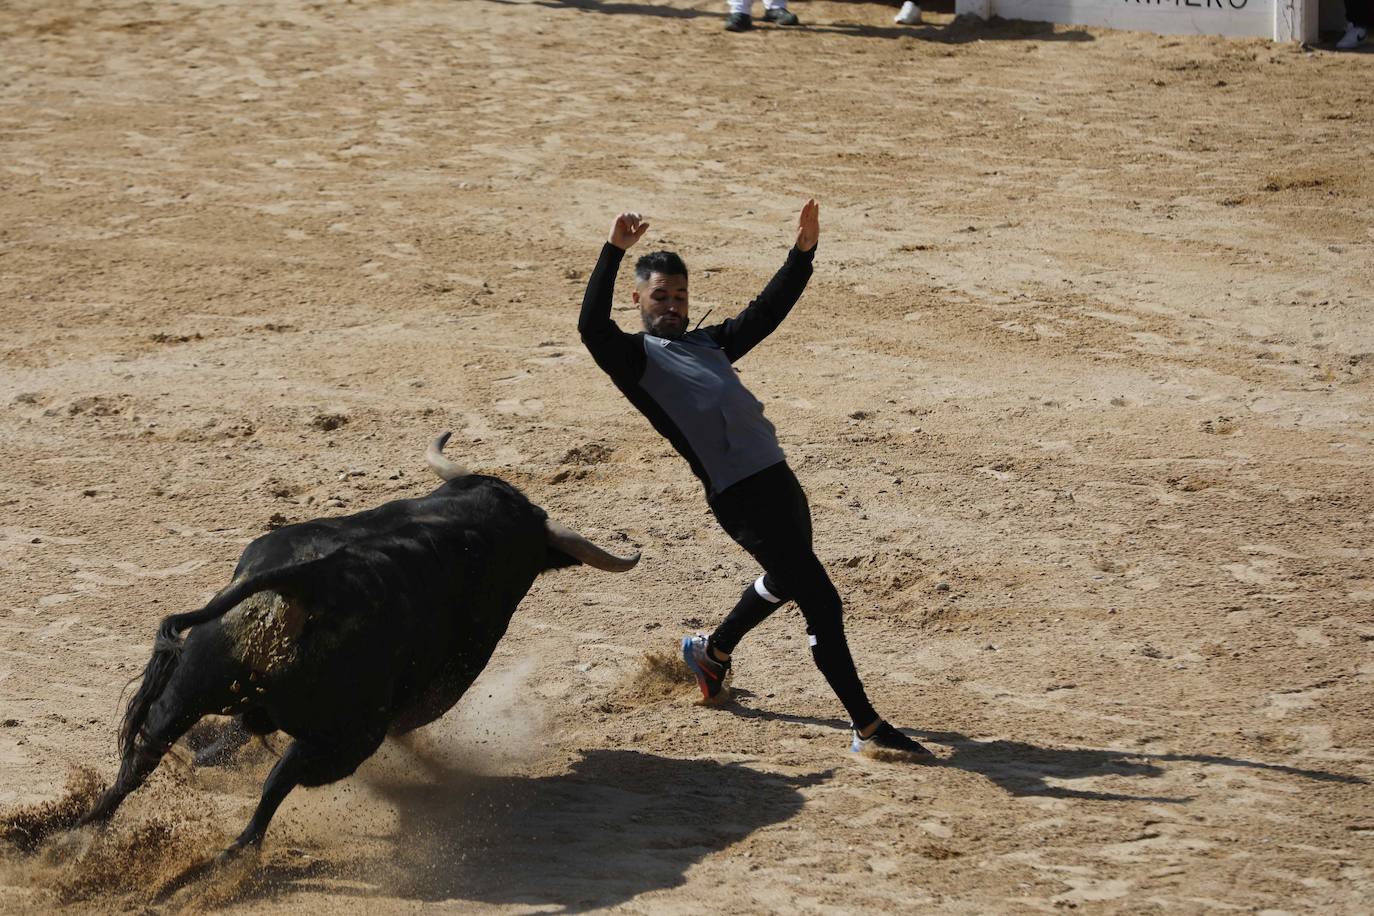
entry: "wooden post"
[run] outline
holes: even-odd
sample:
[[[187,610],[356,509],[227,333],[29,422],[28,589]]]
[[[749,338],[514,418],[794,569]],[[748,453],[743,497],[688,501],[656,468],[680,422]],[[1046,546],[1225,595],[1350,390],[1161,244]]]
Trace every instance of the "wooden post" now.
[[[1316,41],[1318,36],[1319,0],[1275,0],[1273,40],[1281,42],[1295,41],[1311,43]]]

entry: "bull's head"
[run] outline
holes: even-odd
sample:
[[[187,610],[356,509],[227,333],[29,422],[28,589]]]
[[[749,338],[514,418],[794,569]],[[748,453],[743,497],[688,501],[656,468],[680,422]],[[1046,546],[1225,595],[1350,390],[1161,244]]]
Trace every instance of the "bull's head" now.
[[[622,572],[633,568],[641,558],[638,550],[628,556],[615,555],[599,547],[581,535],[550,519],[546,519],[545,526],[549,546],[591,567],[605,571]],[[447,482],[470,474],[465,467],[443,455],[443,449],[452,432],[444,432],[431,443],[426,452],[426,461],[439,477]]]

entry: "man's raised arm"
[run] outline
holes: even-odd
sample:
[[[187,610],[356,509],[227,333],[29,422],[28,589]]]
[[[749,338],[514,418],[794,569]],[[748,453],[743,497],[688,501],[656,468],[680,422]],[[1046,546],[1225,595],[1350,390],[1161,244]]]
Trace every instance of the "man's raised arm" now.
[[[812,264],[819,233],[819,205],[811,198],[803,207],[799,218],[795,244],[789,252],[783,267],[777,272],[757,298],[735,317],[722,324],[716,337],[731,362],[737,361],[777,328],[803,293],[812,273]]]
[[[583,342],[599,366],[615,379],[636,380],[643,370],[643,354],[634,337],[621,330],[610,317],[616,276],[626,250],[637,242],[649,227],[636,213],[621,213],[616,219],[588,282],[578,323],[578,330]]]

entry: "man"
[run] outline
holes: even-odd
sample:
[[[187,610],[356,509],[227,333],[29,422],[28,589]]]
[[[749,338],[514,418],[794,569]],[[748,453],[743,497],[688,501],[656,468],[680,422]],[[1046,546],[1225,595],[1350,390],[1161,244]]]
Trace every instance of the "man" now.
[[[744,32],[754,28],[751,13],[752,0],[728,0],[729,11],[725,25],[725,30],[733,32]],[[798,17],[787,8],[787,0],[764,0],[763,21],[782,26],[795,26],[800,24]]]
[[[734,318],[706,328],[688,331],[689,299],[687,267],[675,252],[650,252],[636,262],[632,300],[639,309],[644,330],[633,335],[622,331],[610,317],[615,278],[625,251],[637,243],[650,226],[636,212],[617,216],[588,284],[578,325],[583,342],[618,388],[687,461],[705,488],[709,505],[724,530],[759,562],[764,572],[745,590],[735,607],[709,638],[702,634],[683,638],[683,656],[708,702],[720,695],[732,652],[744,635],[788,600],[796,600],[804,616],[814,661],[848,712],[854,729],[851,750],[888,750],[923,756],[930,752],[880,718],[867,699],[845,639],[840,598],[813,549],[809,504],[757,399],[744,387],[732,365],[777,328],[801,295],[809,279],[819,233],[818,204],[810,199],[801,210],[795,243],[784,264],[756,300]]]

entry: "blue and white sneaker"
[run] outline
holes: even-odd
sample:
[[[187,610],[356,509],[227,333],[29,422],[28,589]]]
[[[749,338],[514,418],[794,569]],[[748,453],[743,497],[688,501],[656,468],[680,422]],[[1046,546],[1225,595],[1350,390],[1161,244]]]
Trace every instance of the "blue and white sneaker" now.
[[[710,701],[715,700],[724,690],[724,681],[729,669],[729,662],[720,662],[711,657],[708,647],[708,640],[705,634],[699,633],[693,636],[685,636],[682,641],[682,655],[685,663],[694,676],[705,700]]]
[[[883,756],[889,753],[913,757],[933,758],[931,751],[902,733],[885,720],[867,739],[861,737],[856,729],[852,733],[851,752],[856,753]]]

